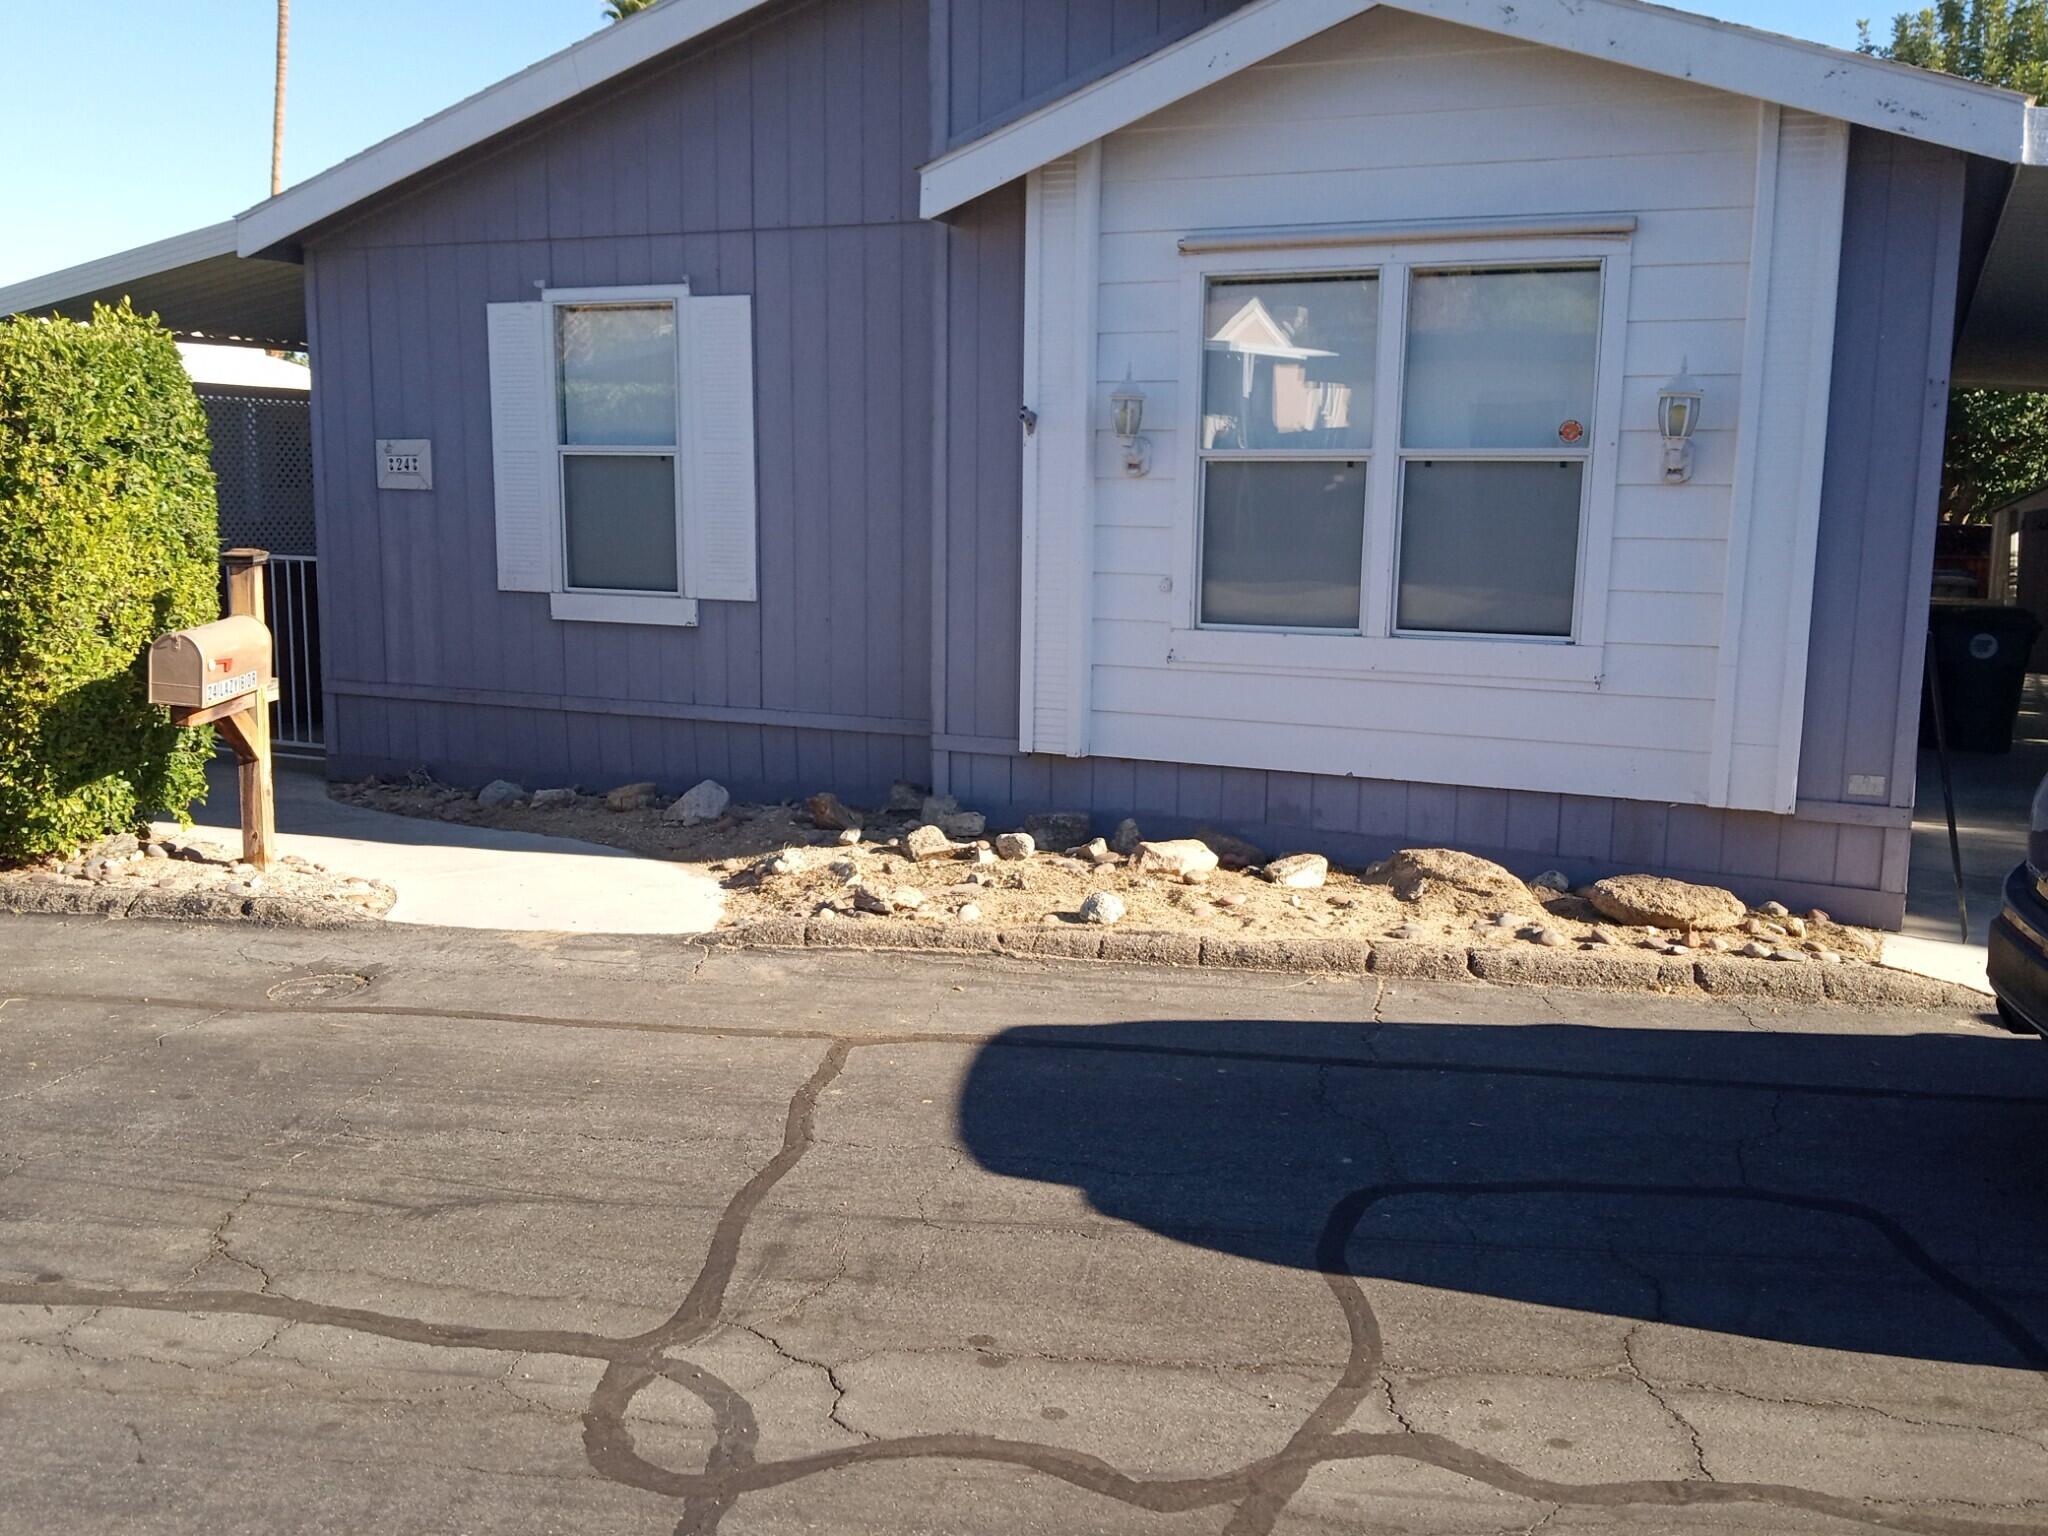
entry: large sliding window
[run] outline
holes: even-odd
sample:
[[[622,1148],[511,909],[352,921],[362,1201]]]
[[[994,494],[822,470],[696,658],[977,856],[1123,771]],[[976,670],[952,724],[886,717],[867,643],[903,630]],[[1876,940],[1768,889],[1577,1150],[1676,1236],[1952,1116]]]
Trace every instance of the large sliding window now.
[[[1615,442],[1614,401],[1601,395],[1602,340],[1611,331],[1609,258],[1437,261],[1399,249],[1366,267],[1260,275],[1212,271],[1203,274],[1195,620],[1198,627],[1363,635],[1569,641],[1579,637],[1584,606],[1581,574],[1597,444]]]

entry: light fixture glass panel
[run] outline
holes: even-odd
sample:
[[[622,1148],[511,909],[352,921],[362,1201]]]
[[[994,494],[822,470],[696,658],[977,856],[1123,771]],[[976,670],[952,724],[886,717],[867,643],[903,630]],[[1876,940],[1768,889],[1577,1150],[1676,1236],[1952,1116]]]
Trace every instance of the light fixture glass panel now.
[[[1371,447],[1380,286],[1374,274],[1326,277],[1211,281],[1205,308],[1202,447],[1218,451],[1286,449],[1360,451]]]
[[[561,440],[565,445],[674,446],[677,432],[677,347],[674,306],[661,304],[573,305],[556,307]]]
[[[1365,465],[1357,462],[1213,461],[1205,465],[1200,623],[1350,631],[1360,628],[1360,576],[1364,521]]]
[[[1582,461],[1481,462],[1464,460],[1417,460],[1404,466],[1396,627],[1406,630],[1564,637],[1572,631],[1584,465]]]
[[[1597,268],[1547,269],[1529,268],[1417,272],[1411,280],[1402,440],[1409,449],[1539,449],[1581,445],[1589,440],[1601,298],[1601,274]]]
[[[676,593],[679,589],[674,457],[670,455],[567,455],[563,456],[563,506],[566,531],[567,585],[572,588]]]

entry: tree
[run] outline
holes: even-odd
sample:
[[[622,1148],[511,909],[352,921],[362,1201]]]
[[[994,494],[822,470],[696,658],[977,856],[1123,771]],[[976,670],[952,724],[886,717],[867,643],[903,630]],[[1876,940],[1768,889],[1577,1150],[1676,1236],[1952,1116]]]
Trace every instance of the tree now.
[[[2048,0],[1941,0],[1936,7],[1894,16],[1890,42],[1874,44],[1868,22],[1859,23],[1861,52],[2038,95],[2048,94]],[[1941,514],[1946,521],[1982,521],[2000,506],[2048,483],[2048,394],[1964,388],[1951,394]]]
[[[656,0],[607,0],[602,9],[607,20],[614,23],[624,20],[648,8]]]
[[[274,101],[270,189],[273,197],[282,191],[282,166],[287,70],[290,0],[277,0]]]

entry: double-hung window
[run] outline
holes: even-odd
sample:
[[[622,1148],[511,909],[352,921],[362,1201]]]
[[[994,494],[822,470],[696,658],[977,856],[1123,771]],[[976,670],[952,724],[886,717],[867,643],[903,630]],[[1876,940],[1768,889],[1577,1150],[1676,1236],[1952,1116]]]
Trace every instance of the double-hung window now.
[[[748,296],[698,296],[681,286],[544,291],[539,301],[488,305],[494,494],[500,589],[549,593],[549,612],[557,620],[690,626],[696,624],[701,600],[754,601],[757,594],[756,469],[752,311]]]
[[[1425,667],[1431,640],[1569,642],[1587,639],[1586,547],[1599,478],[1613,479],[1618,432],[1616,255],[1509,256],[1393,245],[1356,264],[1253,273],[1208,265],[1198,275],[1201,310],[1200,398],[1194,413],[1196,490],[1194,625],[1201,630],[1258,630],[1359,637],[1410,646],[1404,657]]]

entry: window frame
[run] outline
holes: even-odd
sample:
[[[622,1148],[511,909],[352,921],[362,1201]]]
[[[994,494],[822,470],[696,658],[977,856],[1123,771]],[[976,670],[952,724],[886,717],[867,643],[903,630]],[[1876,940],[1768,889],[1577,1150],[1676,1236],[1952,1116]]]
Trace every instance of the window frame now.
[[[552,607],[557,618],[592,618],[614,607],[639,622],[696,623],[696,601],[685,596],[684,496],[689,477],[690,419],[688,336],[688,284],[544,289],[547,383],[554,461],[556,524],[556,579]],[[559,310],[583,307],[650,307],[667,303],[673,315],[676,418],[674,445],[574,445],[563,442],[562,388],[559,340]],[[570,581],[566,460],[571,454],[583,456],[671,457],[673,492],[673,531],[676,555],[675,590],[576,586]]]
[[[1525,237],[1446,236],[1420,225],[1413,240],[1394,231],[1367,242],[1303,246],[1276,239],[1272,248],[1184,249],[1179,286],[1181,382],[1171,424],[1178,437],[1170,461],[1188,489],[1178,497],[1164,660],[1213,668],[1432,679],[1446,677],[1570,688],[1597,688],[1601,676],[1615,504],[1626,424],[1622,418],[1632,243],[1627,232],[1603,229]],[[1593,402],[1585,449],[1572,632],[1566,636],[1487,635],[1449,631],[1403,631],[1395,628],[1402,470],[1409,457],[1457,457],[1406,450],[1401,440],[1411,280],[1416,272],[1533,266],[1599,267],[1602,285]],[[1371,448],[1355,456],[1367,465],[1361,580],[1361,623],[1357,630],[1204,625],[1200,617],[1205,454],[1201,446],[1207,293],[1211,280],[1366,275],[1378,276],[1380,308]],[[1572,453],[1487,451],[1486,458],[1570,459]],[[1320,450],[1281,450],[1270,458],[1331,459],[1343,457]]]

